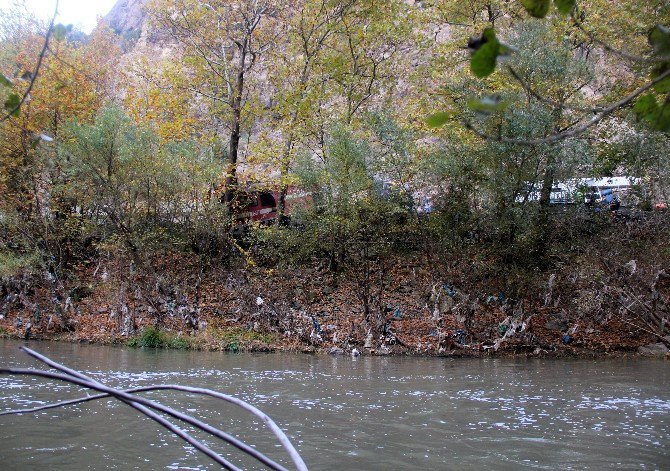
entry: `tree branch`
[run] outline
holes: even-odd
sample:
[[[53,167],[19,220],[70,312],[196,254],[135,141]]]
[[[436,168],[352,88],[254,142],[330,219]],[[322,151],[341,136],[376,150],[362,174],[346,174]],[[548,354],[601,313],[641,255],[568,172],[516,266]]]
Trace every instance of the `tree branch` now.
[[[649,64],[655,62],[651,59],[646,57],[628,53],[620,50],[613,47],[601,40],[595,37],[595,35],[585,29],[580,20],[577,19],[573,13],[572,18],[576,27],[589,38],[590,41],[597,44],[602,47],[606,51],[618,55],[626,59],[637,62],[645,63]]]
[[[614,112],[630,104],[636,98],[670,76],[670,69],[631,94],[603,109],[600,113],[593,117],[583,124],[564,131],[541,138],[535,139],[521,139],[507,138],[500,136],[492,136],[474,127],[472,123],[464,120],[463,125],[480,137],[486,139],[501,142],[522,145],[534,145],[551,144],[579,135],[598,123]]]
[[[210,390],[173,385],[161,386],[152,386],[126,391],[121,391],[107,387],[96,381],[76,371],[70,369],[53,361],[26,347],[20,347],[29,355],[66,374],[53,373],[46,371],[26,369],[0,369],[0,374],[30,375],[60,380],[103,392],[104,394],[78,400],[52,404],[45,408],[52,408],[105,397],[113,397],[137,409],[141,412],[159,423],[216,461],[227,469],[239,469],[185,432],[148,409],[149,408],[162,412],[185,422],[199,429],[218,437],[257,459],[271,468],[280,471],[286,471],[284,467],[276,463],[254,449],[226,433],[194,418],[152,401],[130,394],[136,392],[168,389],[212,396],[237,405],[259,417],[273,432],[290,455],[298,470],[307,470],[306,465],[286,436],[271,418],[253,406],[239,399]],[[4,415],[16,413],[22,413],[26,411],[6,411],[0,415]]]
[[[55,20],[58,13],[58,7],[59,1],[56,0],[55,10],[45,36],[45,42],[39,55],[35,71],[32,73],[29,85],[18,104],[11,110],[4,115],[0,121],[0,122],[4,122],[20,109],[29,95],[33,87],[39,73],[40,68],[49,46],[49,41],[52,34]]]
[[[526,82],[514,68],[508,65],[507,68],[510,73],[519,83],[526,92],[538,100],[556,108],[567,108],[576,111],[583,112],[600,113],[606,109],[600,106],[594,107],[577,107],[577,106],[561,104],[553,100],[544,97],[534,90],[530,84]],[[578,89],[577,90],[583,88],[583,86]]]

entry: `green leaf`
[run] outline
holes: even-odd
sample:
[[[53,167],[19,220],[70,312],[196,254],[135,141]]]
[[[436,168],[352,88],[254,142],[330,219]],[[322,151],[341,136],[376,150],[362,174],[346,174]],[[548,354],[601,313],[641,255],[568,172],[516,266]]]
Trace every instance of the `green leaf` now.
[[[446,123],[452,116],[452,113],[446,112],[439,112],[430,116],[426,119],[426,123],[429,127],[434,128],[440,127]]]
[[[655,55],[662,59],[670,59],[670,29],[662,25],[656,25],[650,32],[648,37],[650,45],[651,45]]]
[[[476,77],[483,78],[491,74],[495,70],[497,58],[500,53],[500,44],[495,35],[495,31],[491,28],[486,28],[483,32],[480,40],[478,44],[478,49],[472,54],[470,66],[472,72]]]
[[[638,99],[633,108],[634,113],[637,115],[638,119],[643,119],[652,114],[658,112],[658,104],[655,97],[650,94],[646,94],[648,95],[644,95]]]
[[[21,102],[21,97],[15,93],[11,93],[7,98],[4,104],[4,107],[7,113],[14,117],[18,117],[20,113],[19,107]]]
[[[570,14],[576,5],[576,0],[553,0],[556,7],[561,14],[566,15]]]
[[[655,120],[651,123],[653,128],[659,131],[666,132],[670,132],[670,103],[666,102],[660,110]]]
[[[12,84],[11,80],[4,75],[5,74],[0,73],[0,85],[7,87],[11,87],[12,85]]]
[[[488,115],[500,110],[505,109],[509,104],[498,96],[489,96],[487,97],[479,98],[475,98],[469,99],[467,103],[469,108],[475,112],[484,115]]]
[[[655,97],[650,94],[648,94],[641,97],[635,104],[633,110],[638,118],[638,119],[646,122],[652,129],[665,132],[670,131],[670,103],[665,103],[660,107]]]
[[[656,92],[664,94],[670,93],[670,77],[669,77],[662,80],[656,84],[653,87]]]
[[[666,93],[670,93],[670,77],[668,77],[655,84],[653,88],[656,92],[664,94]],[[670,70],[670,63],[666,62],[654,67],[654,68],[650,76],[655,79],[669,70]]]
[[[522,5],[531,16],[538,18],[544,18],[548,13],[551,5],[550,0],[521,0]]]

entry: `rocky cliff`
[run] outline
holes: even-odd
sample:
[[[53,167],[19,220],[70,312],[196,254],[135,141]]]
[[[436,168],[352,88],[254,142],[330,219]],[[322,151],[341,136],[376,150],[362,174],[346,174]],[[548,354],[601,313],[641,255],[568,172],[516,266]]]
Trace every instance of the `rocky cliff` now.
[[[104,21],[119,35],[131,34],[137,31],[141,31],[146,18],[144,10],[147,0],[118,0],[108,14],[104,17]]]

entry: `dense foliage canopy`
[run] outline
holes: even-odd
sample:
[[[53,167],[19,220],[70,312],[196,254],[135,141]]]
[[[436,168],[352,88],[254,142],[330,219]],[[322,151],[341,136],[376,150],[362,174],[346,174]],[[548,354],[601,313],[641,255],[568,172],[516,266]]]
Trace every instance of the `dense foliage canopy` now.
[[[146,20],[141,34],[116,36],[103,22],[89,37],[61,25],[42,25],[17,10],[5,11],[0,44],[0,92],[5,114],[0,125],[0,257],[3,275],[40,266],[57,278],[83,258],[118,251],[144,267],[158,250],[194,251],[206,264],[241,254],[246,262],[274,264],[324,260],[332,270],[431,245],[442,251],[477,242],[506,264],[544,265],[552,253],[557,213],[551,211],[551,194],[557,183],[582,177],[629,176],[640,182],[632,207],[647,208],[667,202],[670,113],[670,9],[665,2],[586,0],[377,1],[373,0],[228,1],[154,0],[146,3]],[[277,224],[257,227],[240,217],[250,188],[276,193]],[[309,194],[309,203],[290,208],[289,198],[298,191]],[[572,207],[569,224],[580,225],[580,204]]]

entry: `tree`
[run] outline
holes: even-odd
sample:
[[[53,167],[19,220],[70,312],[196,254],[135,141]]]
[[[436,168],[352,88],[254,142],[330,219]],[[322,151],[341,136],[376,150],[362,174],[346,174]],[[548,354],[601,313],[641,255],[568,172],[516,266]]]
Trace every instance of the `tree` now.
[[[54,218],[54,214],[64,214],[61,207],[68,204],[60,198],[59,187],[63,182],[62,168],[55,154],[55,143],[59,140],[62,127],[66,121],[76,118],[84,122],[90,120],[110,93],[114,67],[116,59],[114,41],[109,31],[99,30],[84,43],[69,40],[70,29],[57,24],[47,43],[34,27],[35,19],[17,15],[3,32],[4,39],[1,45],[3,72],[13,70],[15,87],[23,87],[30,80],[30,93],[19,111],[0,124],[0,187],[4,197],[0,203],[0,212],[8,223],[5,228],[10,231],[13,250],[28,253],[39,253],[52,273],[56,273],[67,263],[70,252],[65,235],[69,229],[68,225]],[[39,73],[35,76],[36,62],[40,62]]]
[[[574,57],[569,43],[553,41],[551,32],[542,24],[529,23],[520,25],[518,34],[514,40],[514,46],[518,52],[508,69],[510,74],[522,84],[527,105],[535,103],[545,108],[551,117],[549,128],[539,134],[559,133],[570,126],[575,117],[574,104],[585,101],[583,90],[593,82],[593,73],[585,61]],[[570,151],[570,143],[560,148],[546,148],[544,152],[545,160],[539,166],[541,183],[539,203],[540,211],[537,224],[538,232],[534,253],[540,260],[544,258],[548,249],[551,230],[549,223],[549,208],[552,189],[557,175],[561,174],[559,166],[564,165],[571,160],[565,158]],[[519,136],[514,133],[508,133],[515,137]]]
[[[297,153],[308,151],[323,158],[329,128],[336,122],[350,124],[379,96],[390,88],[398,76],[392,65],[400,43],[405,37],[406,27],[398,21],[402,5],[396,1],[383,3],[366,0],[305,0],[284,17],[283,27],[287,41],[273,50],[269,63],[271,81],[275,90],[272,109],[274,116],[269,142],[277,139],[275,126],[281,130],[282,148],[277,151],[278,157],[280,195],[278,205],[279,214],[283,217],[291,167]]]
[[[274,49],[269,67],[272,72],[270,79],[276,90],[274,111],[279,114],[278,120],[284,139],[284,148],[279,150],[279,174],[280,188],[278,206],[279,222],[285,218],[285,202],[289,184],[289,173],[297,147],[317,111],[319,100],[325,98],[319,96],[323,89],[324,69],[327,65],[324,58],[332,36],[336,33],[337,24],[352,8],[356,1],[332,2],[325,0],[307,0],[284,19],[283,28],[288,35],[284,47]],[[297,64],[299,73],[295,73]]]
[[[455,181],[456,193],[449,193],[460,202],[446,212],[455,211],[467,226],[472,216],[465,208],[467,196],[460,193],[464,190],[475,193],[473,207],[484,208],[481,223],[502,247],[506,258],[511,260],[525,253],[537,264],[544,263],[551,240],[550,201],[552,189],[557,180],[574,177],[576,172],[588,167],[591,151],[588,142],[566,142],[559,146],[541,142],[530,146],[518,143],[556,132],[571,124],[579,110],[588,103],[588,94],[583,93],[593,82],[593,70],[583,59],[574,56],[570,43],[563,39],[556,40],[549,26],[538,22],[521,22],[509,36],[509,44],[516,52],[506,63],[505,69],[498,74],[505,77],[478,87],[465,78],[462,88],[453,90],[454,95],[466,94],[468,98],[458,102],[464,120],[476,120],[481,132],[499,139],[478,140],[470,138],[455,144],[454,139],[460,139],[458,128],[446,128],[445,147],[449,148],[441,158],[454,159],[456,163],[441,165],[454,170],[455,174],[442,176]]]
[[[544,18],[555,10],[560,18],[569,15],[571,22],[567,31],[564,23],[562,28],[566,34],[584,37],[605,51],[616,55],[620,58],[644,67],[651,77],[647,83],[631,91],[628,95],[604,105],[582,111],[587,114],[567,128],[529,141],[520,141],[513,138],[504,138],[507,142],[524,144],[552,143],[581,134],[613,114],[635,102],[635,111],[639,118],[648,121],[655,129],[666,130],[670,129],[670,113],[664,105],[659,105],[656,94],[665,95],[670,75],[667,65],[669,55],[670,31],[667,27],[657,23],[647,27],[648,46],[638,53],[630,53],[617,49],[596,36],[590,29],[592,18],[595,28],[601,27],[599,20],[605,16],[601,14],[610,5],[597,0],[578,2],[571,0],[520,0],[520,4],[531,17]],[[514,52],[498,38],[493,23],[485,29],[479,37],[472,38],[468,44],[471,50],[470,67],[475,76],[482,78],[487,77],[495,71],[499,56],[503,57]],[[624,8],[633,9],[638,18],[657,20],[667,23],[670,19],[670,9],[665,5],[651,3],[641,6],[638,2],[630,3],[624,2]],[[446,112],[434,116],[430,122],[434,125],[442,125],[450,118]],[[483,137],[492,138],[479,130],[471,123],[465,122],[467,127]],[[638,44],[640,33],[632,32],[633,44]],[[580,48],[590,48],[582,38],[578,43]],[[611,32],[622,37],[620,29]],[[558,27],[562,22],[558,20],[553,24]],[[588,16],[589,11],[596,11],[595,15]],[[608,25],[616,22],[605,20]],[[642,15],[642,10],[649,15]]]
[[[203,120],[199,118],[197,111],[194,106],[194,95],[186,90],[175,93],[175,85],[184,83],[185,79],[182,73],[181,66],[167,61],[154,60],[143,55],[133,65],[130,71],[124,72],[124,107],[135,122],[149,125],[154,128],[161,139],[167,142],[177,140],[197,140],[211,143],[216,142],[212,132],[208,131]],[[169,85],[161,87],[161,82]]]
[[[58,9],[58,2],[57,0],[54,13],[44,36],[43,44],[37,57],[34,69],[25,72],[21,75],[21,79],[27,82],[25,90],[21,92],[11,91],[4,101],[4,109],[5,113],[0,120],[3,122],[11,118],[19,115],[23,104],[30,99],[30,95],[38,75],[49,46],[49,42],[55,28],[59,34],[65,29],[61,24],[54,28],[54,24]],[[0,86],[12,88],[13,83],[9,76],[0,72]],[[18,28],[10,21],[4,24],[5,34],[11,34],[21,30],[20,26]],[[12,12],[13,19],[18,21],[22,20],[20,13]]]
[[[653,22],[670,20],[668,7],[652,3],[642,6],[637,2],[618,2],[619,9],[605,16],[603,10],[612,6],[599,0],[571,1],[523,0],[518,2],[472,2],[467,6],[447,1],[437,3],[437,7],[451,12],[469,10],[468,18],[451,24],[456,27],[482,31],[480,35],[470,39],[470,73],[483,81],[468,84],[465,92],[453,99],[449,111],[433,115],[428,120],[429,126],[440,126],[452,121],[459,121],[476,136],[484,139],[484,150],[498,152],[497,164],[504,166],[506,149],[513,149],[518,156],[529,154],[517,146],[530,146],[540,182],[537,228],[531,253],[540,261],[547,255],[551,233],[549,207],[552,188],[558,176],[575,177],[574,173],[563,172],[573,163],[574,149],[589,146],[582,142],[563,142],[585,133],[602,121],[621,114],[635,102],[634,113],[654,129],[663,130],[665,126],[665,107],[656,100],[666,93],[665,84],[670,78],[666,69],[665,40],[670,41],[669,30]],[[544,127],[523,130],[514,125],[524,113],[535,116]],[[597,53],[610,55],[607,65],[587,65]],[[622,15],[621,11],[632,11],[639,23],[634,29]],[[617,35],[611,45],[599,38],[597,34]],[[640,50],[632,53],[617,48],[625,43]],[[639,25],[646,21],[648,34],[640,34]],[[628,73],[612,74],[610,67],[615,67]],[[651,79],[643,81],[644,73],[650,73]],[[509,208],[515,206],[512,191],[510,202]],[[514,217],[506,219],[515,228]],[[546,20],[528,19],[526,15]],[[514,240],[512,230],[507,240]]]
[[[247,115],[255,93],[252,80],[252,71],[258,68],[262,57],[277,40],[275,27],[276,19],[284,5],[278,0],[246,0],[203,2],[198,0],[156,0],[149,5],[150,15],[155,24],[169,33],[179,46],[189,80],[176,85],[176,91],[189,91],[195,94],[213,117],[217,129],[228,129],[228,149],[225,159],[227,163],[224,200],[229,207],[234,202],[238,179],[237,174],[244,120],[253,120]]]
[[[206,206],[207,195],[212,179],[220,167],[213,164],[210,154],[192,144],[181,142],[165,143],[149,126],[137,125],[119,108],[110,107],[102,110],[91,124],[71,123],[67,129],[67,139],[60,149],[62,165],[67,178],[63,190],[76,205],[68,209],[84,217],[100,231],[99,238],[112,246],[117,240],[129,252],[138,267],[143,264],[150,250],[170,242],[170,237],[179,238],[179,226],[192,220],[195,214]]]

